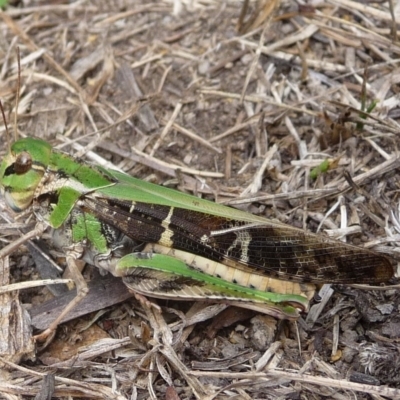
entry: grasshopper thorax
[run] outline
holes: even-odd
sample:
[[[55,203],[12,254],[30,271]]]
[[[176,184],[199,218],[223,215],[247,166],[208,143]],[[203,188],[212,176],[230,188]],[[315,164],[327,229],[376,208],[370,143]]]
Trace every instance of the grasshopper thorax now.
[[[15,142],[11,147],[10,151],[5,157],[0,167],[0,186],[6,202],[14,211],[19,212],[27,209],[32,203],[35,191],[39,184],[46,170],[49,163],[52,149],[49,144],[39,139],[25,138]]]

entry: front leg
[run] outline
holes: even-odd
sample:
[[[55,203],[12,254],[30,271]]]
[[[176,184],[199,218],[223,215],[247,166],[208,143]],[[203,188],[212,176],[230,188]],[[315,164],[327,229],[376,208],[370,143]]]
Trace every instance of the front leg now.
[[[44,341],[51,333],[55,331],[57,327],[66,315],[77,306],[82,299],[86,296],[89,290],[87,284],[80,271],[77,265],[77,260],[76,255],[67,255],[66,259],[67,261],[67,267],[72,280],[73,279],[77,289],[77,294],[67,305],[54,321],[48,326],[48,328],[38,335],[34,335],[33,339],[37,341]]]

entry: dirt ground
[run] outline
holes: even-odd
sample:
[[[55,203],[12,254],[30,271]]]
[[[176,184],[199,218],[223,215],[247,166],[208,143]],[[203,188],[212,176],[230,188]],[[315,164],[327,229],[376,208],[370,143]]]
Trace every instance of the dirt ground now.
[[[180,1],[103,1],[28,1],[12,2],[0,16],[0,96],[11,132],[14,126],[15,102],[18,87],[17,46],[21,57],[21,83],[18,116],[19,136],[37,136],[70,153],[95,162],[111,163],[132,175],[302,228],[384,253],[397,265],[399,231],[399,136],[400,44],[397,34],[400,3],[339,0],[320,2],[270,1],[248,2],[232,0]],[[310,312],[291,322],[222,305],[158,301],[164,313],[143,309],[118,280],[101,276],[90,266],[84,272],[86,279],[97,282],[85,306],[81,305],[75,318],[59,327],[49,346],[31,342],[32,329],[42,329],[52,320],[48,313],[56,307],[47,288],[28,289],[0,295],[0,332],[1,346],[0,398],[9,399],[334,399],[365,399],[400,398],[400,338],[399,295],[397,289],[368,290],[333,284],[322,286]],[[2,284],[41,279],[33,261],[43,263],[37,254],[32,258],[24,245],[4,261]],[[10,222],[2,199],[2,244],[14,240],[25,221]],[[8,151],[5,126],[1,127],[1,157]],[[63,293],[59,304],[66,305],[68,293]]]

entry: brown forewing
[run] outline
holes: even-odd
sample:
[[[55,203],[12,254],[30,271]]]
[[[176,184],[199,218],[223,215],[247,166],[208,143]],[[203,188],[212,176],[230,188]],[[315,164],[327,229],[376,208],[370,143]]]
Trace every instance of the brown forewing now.
[[[321,235],[317,235],[286,225],[268,221],[264,225],[249,227],[246,222],[178,208],[172,209],[166,206],[143,203],[135,203],[133,208],[131,202],[87,197],[83,202],[84,211],[93,213],[101,220],[116,227],[133,240],[146,243],[159,243],[166,231],[171,242],[171,247],[205,257],[211,260],[227,264],[243,269],[251,268],[253,273],[303,282],[362,283],[377,284],[388,281],[393,275],[393,268],[388,258],[372,251],[333,240]]]

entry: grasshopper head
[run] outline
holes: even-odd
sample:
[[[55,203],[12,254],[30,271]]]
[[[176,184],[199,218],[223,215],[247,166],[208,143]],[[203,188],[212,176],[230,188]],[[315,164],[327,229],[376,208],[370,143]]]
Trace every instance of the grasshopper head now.
[[[29,138],[25,138],[15,142],[11,147],[10,151],[3,160],[0,167],[0,186],[7,205],[17,212],[20,212],[28,208],[32,203],[35,191],[39,184],[49,164],[52,148],[47,142],[37,139]]]

